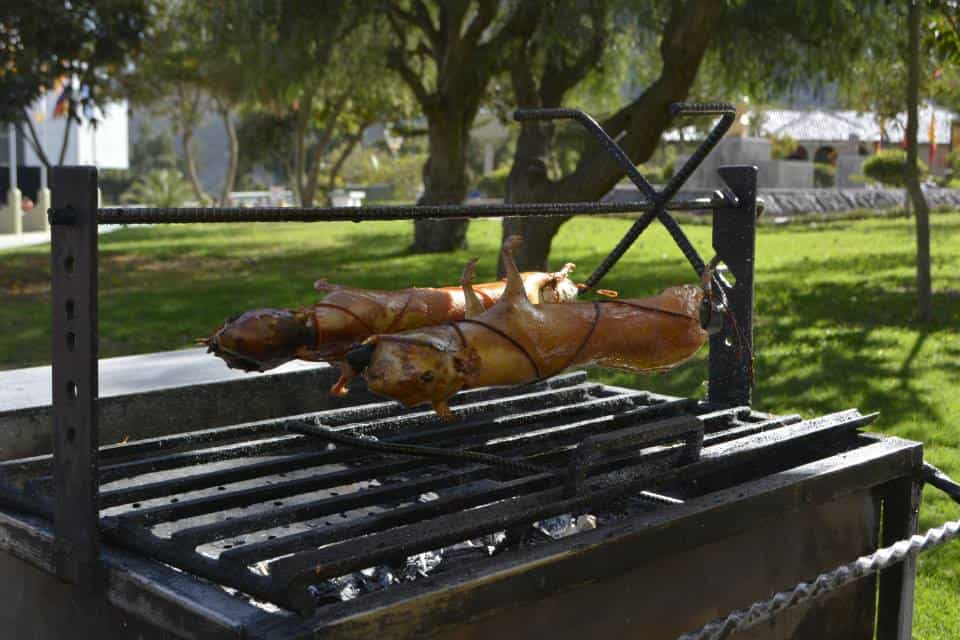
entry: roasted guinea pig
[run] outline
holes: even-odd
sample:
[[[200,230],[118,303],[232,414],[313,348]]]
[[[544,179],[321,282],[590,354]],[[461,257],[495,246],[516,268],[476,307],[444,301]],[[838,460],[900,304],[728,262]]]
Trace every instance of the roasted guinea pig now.
[[[465,318],[467,301],[462,287],[414,288],[392,291],[370,290],[330,284],[323,280],[315,282],[315,289],[328,293],[320,303],[298,309],[256,309],[230,318],[208,338],[198,339],[208,350],[224,360],[229,367],[250,371],[266,371],[294,359],[339,362],[348,350],[373,334],[402,331]],[[522,288],[526,299],[535,304],[569,302],[576,298],[578,287],[567,277],[575,265],[569,263],[557,273],[532,272],[521,274]],[[501,297],[507,282],[499,281],[476,286],[472,302],[489,308]]]
[[[523,280],[513,261],[512,251],[520,239],[513,236],[504,244],[503,255],[507,271],[507,286],[499,301],[487,310],[471,287],[472,265],[468,265],[462,284],[469,305],[465,320],[394,334],[374,335],[344,358],[354,374],[362,372],[369,389],[410,406],[429,402],[440,415],[451,418],[447,400],[462,388],[530,383],[559,373],[568,367],[593,365],[632,372],[668,369],[689,359],[707,340],[703,304],[710,285],[709,273],[701,286],[674,286],[655,296],[636,299],[615,299],[559,305],[533,305],[524,294]]]

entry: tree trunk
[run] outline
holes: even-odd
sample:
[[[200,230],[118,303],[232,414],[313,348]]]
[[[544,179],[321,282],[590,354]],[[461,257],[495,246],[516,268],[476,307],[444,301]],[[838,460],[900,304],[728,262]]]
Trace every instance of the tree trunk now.
[[[348,136],[346,143],[328,173],[326,187],[328,195],[335,187],[337,179],[346,161],[362,138],[362,133],[366,126],[362,126],[358,134]]]
[[[554,130],[551,122],[528,121],[523,123],[516,147],[513,164],[508,179],[506,201],[512,203],[531,203],[548,201],[555,197],[551,193],[551,183],[547,175],[547,162],[552,144]],[[521,271],[546,271],[553,238],[559,229],[571,216],[552,217],[507,217],[502,220],[502,240],[512,235],[521,235],[525,242],[514,252],[514,258]],[[498,273],[501,277],[505,274],[502,255],[498,263]],[[526,106],[521,99],[521,106]]]
[[[44,164],[48,172],[51,168],[49,160],[43,148],[32,120],[32,117],[26,109],[24,109],[24,121],[26,122],[30,135],[29,137],[23,135],[23,126],[19,126],[19,132],[22,137],[27,140],[31,147],[34,151],[40,161]]]
[[[188,180],[189,181],[195,197],[201,205],[206,202],[208,198],[199,179],[196,162],[195,154],[193,148],[193,128],[189,123],[185,123],[181,128],[181,141],[184,152],[184,159],[186,167]]]
[[[919,0],[910,0],[908,12],[908,27],[909,31],[907,101],[908,105],[907,140],[906,187],[913,204],[916,222],[917,258],[917,317],[922,322],[932,321],[932,294],[929,215],[929,208],[921,187],[917,162],[918,109],[920,88],[920,18],[921,8],[918,4]]]
[[[312,109],[312,96],[306,96],[302,102],[294,131],[294,175],[293,184],[299,206],[307,206],[305,202],[306,189],[305,178],[307,145],[306,144],[307,131],[309,126],[309,115]]]
[[[233,191],[238,167],[239,153],[239,143],[235,125],[233,121],[229,107],[223,105],[218,102],[219,110],[224,126],[228,141],[228,164],[220,199],[221,206],[226,206],[229,202],[230,193]]]
[[[662,133],[671,123],[669,108],[671,103],[684,100],[695,79],[700,65],[723,14],[723,3],[712,0],[693,0],[683,3],[677,3],[665,27],[660,46],[663,65],[659,78],[635,100],[601,124],[610,136],[614,138],[636,164],[648,160],[659,143]],[[624,175],[623,169],[596,143],[584,154],[573,173],[553,183],[546,181],[545,163],[542,170],[537,165],[538,144],[536,136],[529,137],[529,149],[521,149],[522,133],[510,178],[512,202],[570,202],[599,200],[609,192]],[[546,265],[552,238],[568,218],[560,218],[549,224],[544,221],[517,221],[509,227],[525,233],[526,241],[518,264],[522,269],[541,268]],[[550,237],[545,239],[534,237],[540,233],[549,233]]]
[[[461,204],[467,195],[466,153],[468,132],[459,122],[459,114],[452,110],[446,112],[438,109],[428,115],[428,159],[424,167],[424,193],[417,203],[422,205]],[[448,252],[467,247],[466,234],[470,220],[442,220],[426,219],[414,221],[414,239],[411,250],[420,253]]]

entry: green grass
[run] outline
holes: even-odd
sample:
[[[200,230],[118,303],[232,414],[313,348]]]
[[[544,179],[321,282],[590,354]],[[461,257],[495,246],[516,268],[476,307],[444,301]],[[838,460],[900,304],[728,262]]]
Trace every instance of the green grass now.
[[[924,327],[913,321],[914,236],[911,220],[900,218],[850,220],[814,225],[763,226],[758,239],[756,351],[756,407],[782,413],[818,414],[851,407],[882,412],[875,429],[924,442],[927,459],[960,479],[960,213],[943,213],[932,217],[936,322]],[[159,227],[123,230],[101,237],[100,316],[101,353],[104,357],[190,346],[193,337],[206,335],[229,314],[253,307],[302,305],[313,301],[312,282],[318,277],[361,286],[386,288],[453,283],[467,257],[481,255],[480,280],[493,277],[501,228],[494,222],[476,222],[470,229],[471,250],[450,255],[415,256],[405,253],[412,235],[409,223],[268,224]],[[46,246],[0,253],[0,369],[49,362],[48,257]],[[960,637],[960,542],[921,557],[914,637],[928,640]],[[650,294],[667,285],[691,280],[687,266],[664,232],[652,228],[608,277],[603,286],[634,296]],[[622,219],[577,219],[565,225],[554,243],[554,262],[575,261],[585,278],[630,224]],[[637,377],[596,371],[599,380],[679,394],[703,394],[703,358],[669,374]],[[926,490],[921,517],[923,529],[960,516],[960,510],[935,491]],[[710,227],[688,225],[693,241],[707,254]]]

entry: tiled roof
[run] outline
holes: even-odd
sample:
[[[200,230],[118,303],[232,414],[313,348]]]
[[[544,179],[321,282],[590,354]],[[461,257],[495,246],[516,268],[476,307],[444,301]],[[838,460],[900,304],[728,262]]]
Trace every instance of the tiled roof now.
[[[771,109],[761,112],[763,120],[760,129],[762,137],[784,136],[788,135],[797,141],[846,141],[854,138],[861,141],[874,142],[880,140],[880,128],[874,114],[847,110],[809,110]],[[931,114],[935,116],[935,140],[941,144],[950,142],[951,121],[959,118],[955,112],[928,104],[921,106],[919,114],[918,143],[929,143],[929,133]],[[903,139],[906,123],[906,114],[901,112],[896,119],[885,123],[886,140],[892,143],[900,143]],[[692,128],[686,128],[683,132],[683,139],[694,140],[702,136]],[[665,134],[665,140],[678,141],[681,137],[676,129]]]

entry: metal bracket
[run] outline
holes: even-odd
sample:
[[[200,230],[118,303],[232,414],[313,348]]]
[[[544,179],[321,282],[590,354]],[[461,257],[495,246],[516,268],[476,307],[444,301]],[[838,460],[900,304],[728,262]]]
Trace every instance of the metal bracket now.
[[[705,268],[704,262],[677,222],[667,211],[667,204],[720,140],[734,122],[736,111],[732,105],[725,103],[696,104],[692,103],[673,103],[670,107],[671,116],[688,115],[721,115],[720,119],[696,150],[659,193],[639,171],[626,153],[591,116],[580,110],[556,108],[550,109],[521,109],[514,112],[514,119],[519,122],[534,120],[572,119],[580,123],[601,145],[614,161],[621,166],[630,179],[656,206],[639,217],[613,250],[586,280],[582,286],[587,289],[593,288],[617,262],[655,218],[659,219],[696,272],[699,277]]]
[[[694,416],[684,415],[649,424],[591,436],[583,439],[576,450],[571,454],[565,481],[565,491],[568,496],[577,495],[582,489],[590,465],[604,452],[620,449],[635,448],[679,440],[684,440],[682,461],[686,463],[693,462],[700,458],[704,439],[704,427],[702,422]]]
[[[713,247],[736,281],[732,284],[720,275],[713,280],[722,287],[727,301],[727,308],[722,329],[710,337],[708,401],[723,406],[750,406],[752,397],[753,377],[753,321],[757,177],[758,169],[754,166],[737,165],[718,168],[719,174],[735,196],[735,200],[728,199],[728,207],[715,210],[713,216]]]
[[[58,576],[64,581],[94,589],[100,584],[98,496],[99,492],[97,407],[98,387],[97,277],[98,270],[97,215],[97,169],[90,167],[54,167],[51,178],[54,217],[58,220],[51,228],[52,315],[52,378],[55,563]],[[61,215],[72,211],[73,222],[66,224]]]

